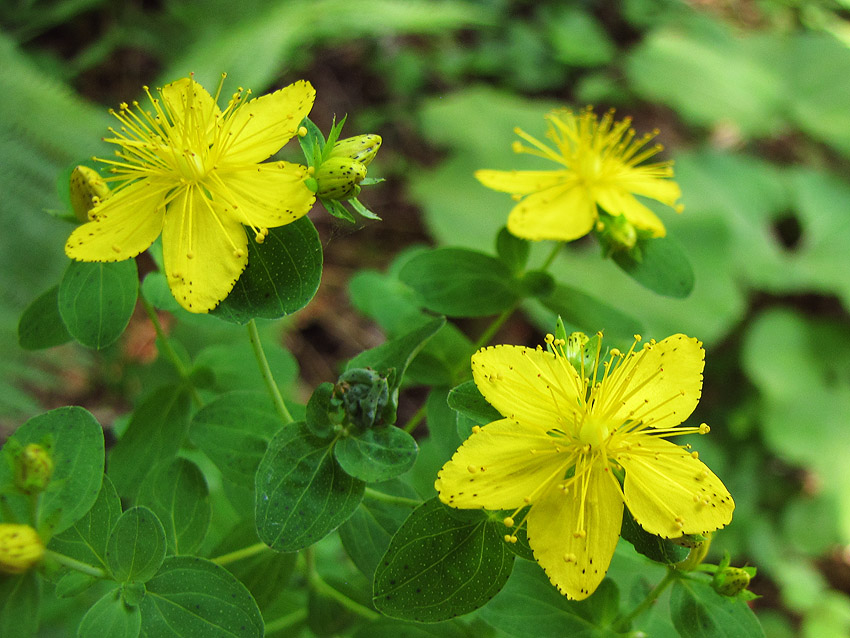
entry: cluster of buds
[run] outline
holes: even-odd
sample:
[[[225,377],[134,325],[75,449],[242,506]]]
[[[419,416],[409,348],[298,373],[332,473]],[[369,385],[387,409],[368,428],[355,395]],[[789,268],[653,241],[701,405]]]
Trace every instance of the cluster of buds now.
[[[345,200],[358,196],[361,189],[360,184],[367,176],[367,168],[377,154],[382,141],[380,136],[373,134],[364,134],[340,140],[334,143],[329,153],[315,172],[313,176],[317,183],[317,196],[322,199]]]
[[[392,422],[394,418],[394,405],[387,376],[368,368],[354,368],[343,373],[335,385],[331,405],[344,412],[344,421],[358,429],[363,430]]]

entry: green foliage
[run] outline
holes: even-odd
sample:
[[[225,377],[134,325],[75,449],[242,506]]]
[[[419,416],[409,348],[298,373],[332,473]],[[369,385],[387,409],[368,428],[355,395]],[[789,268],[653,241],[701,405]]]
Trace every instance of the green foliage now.
[[[18,343],[25,350],[37,350],[53,347],[70,341],[72,337],[62,320],[58,306],[58,286],[54,286],[33,301],[22,314],[18,327]]]
[[[125,511],[118,519],[112,528],[107,544],[107,563],[111,573],[117,581],[130,582],[145,582],[155,575],[162,564],[166,551],[166,536],[162,524],[154,512],[145,507],[138,506]]]
[[[135,638],[139,635],[142,619],[140,609],[136,606],[127,606],[117,590],[106,594],[87,611],[78,628],[77,635],[81,638],[88,636],[100,635],[118,638]]]
[[[0,579],[0,629],[4,635],[11,635],[25,637],[34,636],[39,624],[39,608],[41,597],[41,582],[35,574],[31,573],[20,577],[11,577],[5,576]]]
[[[670,604],[673,623],[683,638],[763,638],[765,634],[751,610],[744,601],[722,596],[706,583],[689,579],[679,579],[674,585],[671,596]]]

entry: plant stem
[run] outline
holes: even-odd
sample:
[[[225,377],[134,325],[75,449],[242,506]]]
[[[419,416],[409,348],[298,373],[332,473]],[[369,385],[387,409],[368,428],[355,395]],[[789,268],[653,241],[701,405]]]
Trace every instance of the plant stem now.
[[[629,613],[613,623],[611,627],[616,631],[626,631],[632,620],[633,620],[653,605],[661,594],[675,579],[677,574],[675,569],[669,568],[666,575],[649,593],[645,599]]]
[[[366,487],[364,495],[368,498],[377,501],[390,504],[408,507],[417,507],[422,504],[422,501],[383,493],[372,488]]]
[[[171,362],[179,375],[189,389],[193,400],[197,406],[202,406],[203,402],[195,387],[190,383],[190,374],[177,354],[162,327],[156,310],[149,301],[140,295],[140,299],[143,307],[154,327],[162,352]]]
[[[549,267],[552,263],[562,247],[565,242],[559,241],[555,243],[555,244],[552,250],[543,264],[539,270],[547,271]]]
[[[303,550],[304,566],[309,586],[316,593],[332,599],[348,610],[368,620],[375,620],[381,617],[378,613],[353,600],[324,581],[315,569],[315,560],[312,546]]]
[[[79,572],[101,579],[105,579],[109,578],[108,574],[102,569],[92,566],[60,553],[47,549],[45,552],[45,557],[49,558],[62,565]]]
[[[307,619],[308,613],[306,609],[300,609],[265,624],[265,635],[285,630]]]
[[[247,325],[250,341],[262,375],[268,390],[273,400],[278,413],[285,424],[292,423],[293,419],[286,406],[277,384],[274,379],[267,359],[263,350],[255,320],[252,318]]]
[[[427,404],[423,404],[411,418],[407,422],[402,428],[406,433],[411,433],[423,419],[426,415],[427,409]]]
[[[219,565],[226,565],[255,555],[270,549],[265,543],[260,542],[256,544],[242,548],[226,554],[210,559],[213,562]]]

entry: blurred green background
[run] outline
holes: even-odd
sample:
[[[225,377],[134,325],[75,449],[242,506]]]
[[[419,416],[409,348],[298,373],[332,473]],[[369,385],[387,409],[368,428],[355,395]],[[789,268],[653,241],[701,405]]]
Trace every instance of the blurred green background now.
[[[50,214],[64,212],[62,186],[72,165],[104,149],[108,107],[139,96],[141,85],[159,86],[192,72],[203,85],[214,88],[222,71],[229,73],[226,91],[245,85],[257,94],[305,77],[319,90],[313,118],[326,131],[333,115],[350,114],[347,133],[378,132],[385,142],[373,170],[389,180],[363,198],[385,220],[355,233],[324,218],[316,218],[327,247],[324,291],[299,322],[295,352],[306,379],[328,380],[327,340],[338,345],[332,356],[352,355],[375,338],[359,317],[336,313],[349,276],[358,268],[384,267],[390,256],[414,241],[458,245],[489,251],[511,205],[506,196],[483,189],[471,175],[476,168],[522,168],[524,160],[510,151],[514,125],[541,136],[544,113],[553,105],[616,107],[620,115],[631,115],[639,133],[658,128],[684,194],[685,213],[658,212],[694,264],[697,285],[688,300],[667,299],[641,288],[586,242],[571,246],[553,268],[558,279],[640,320],[651,337],[683,332],[704,340],[708,351],[704,398],[696,416],[713,425],[713,435],[700,443],[701,454],[728,485],[738,503],[734,522],[716,541],[761,570],[752,588],[764,597],[753,603],[769,637],[839,638],[850,635],[850,104],[850,0],[612,0],[599,2],[415,0],[5,0],[0,6],[0,342],[0,424],[7,431],[38,411],[67,403],[85,403],[108,423],[134,389],[115,381],[115,369],[150,358],[151,337],[133,323],[121,346],[100,354],[69,345],[41,353],[24,353],[16,344],[19,313],[39,294],[56,283],[67,263],[62,248],[71,226]]]

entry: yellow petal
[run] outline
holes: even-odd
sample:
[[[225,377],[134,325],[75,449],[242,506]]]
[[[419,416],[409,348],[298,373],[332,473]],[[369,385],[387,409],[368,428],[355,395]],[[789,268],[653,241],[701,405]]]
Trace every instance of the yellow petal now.
[[[647,207],[636,199],[630,192],[617,188],[598,188],[597,199],[600,207],[613,216],[624,215],[629,222],[639,228],[652,232],[654,237],[662,237],[666,235],[666,230],[660,219]]]
[[[622,520],[623,502],[616,480],[604,467],[602,459],[596,459],[583,487],[580,481],[573,481],[565,491],[556,485],[550,488],[540,501],[532,506],[528,519],[528,538],[535,557],[548,576],[553,585],[570,598],[580,600],[586,598],[593,593],[605,576],[619,538]],[[577,533],[577,523],[584,515],[584,536]]]
[[[527,194],[547,189],[562,183],[569,178],[571,173],[565,170],[557,171],[520,171],[516,170],[508,171],[486,170],[479,170],[475,172],[475,177],[485,186],[494,190],[514,194]]]
[[[652,345],[648,344],[618,367],[616,373],[606,379],[602,394],[610,403],[601,408],[605,412],[616,410],[615,422],[623,423],[628,420],[639,421],[654,428],[675,427],[688,418],[695,408],[700,398],[704,363],[704,352],[699,341],[678,333]]]
[[[179,131],[204,132],[204,139],[188,139],[189,147],[200,148],[205,151],[207,147],[212,141],[214,127],[219,123],[221,112],[211,95],[199,84],[190,78],[183,78],[165,86],[161,90],[163,99],[171,115],[175,129]],[[178,141],[180,133],[176,133]]]
[[[286,162],[275,162],[255,166],[246,169],[220,174],[220,189],[216,189],[216,194],[220,192],[225,196],[220,199],[229,203],[223,210],[237,220],[246,225],[257,227],[275,227],[287,224],[307,214],[315,201],[315,194],[304,185],[304,179],[307,175],[305,166]],[[229,204],[236,204],[236,209],[232,208]]]
[[[548,352],[519,346],[502,345],[479,350],[472,358],[473,377],[477,387],[488,402],[504,416],[538,428],[543,431],[557,428],[569,433],[580,419],[579,398],[582,386],[577,373],[569,362]]]
[[[534,427],[505,419],[490,423],[471,435],[442,468],[435,485],[441,500],[448,505],[463,509],[485,508],[490,509],[513,509],[525,506],[551,481],[559,479],[565,474],[569,451],[554,452],[554,439]]]
[[[596,206],[585,188],[567,184],[530,194],[514,207],[509,215],[507,226],[509,231],[516,236],[534,241],[545,240],[571,241],[587,234],[592,228],[597,215]]]
[[[296,132],[303,118],[309,114],[315,98],[315,91],[310,83],[305,81],[299,81],[273,93],[253,99],[239,108],[228,121],[229,129],[233,134],[232,141],[224,154],[224,163],[231,164],[257,163],[277,152]]]
[[[674,206],[681,197],[681,190],[678,184],[671,179],[664,179],[656,176],[658,169],[651,166],[643,167],[638,166],[630,169],[629,174],[621,177],[618,182],[622,187],[635,194],[654,199],[668,206]]]
[[[178,303],[191,312],[199,313],[208,312],[227,296],[247,264],[247,236],[242,225],[210,207],[209,202],[199,188],[195,187],[183,190],[168,207],[163,232],[163,252],[165,269],[169,285]]]
[[[626,505],[639,525],[649,533],[664,537],[676,537],[686,534],[704,534],[721,528],[730,522],[735,504],[720,479],[704,464],[687,451],[668,441],[648,435],[635,435],[630,452],[615,455],[616,460],[625,468],[624,490]]]
[[[70,258],[81,261],[96,261],[103,262],[120,261],[134,257],[148,248],[160,233],[163,227],[164,199],[169,187],[156,184],[150,180],[144,180],[117,191],[89,212],[95,219],[76,228],[67,241],[65,251]]]

